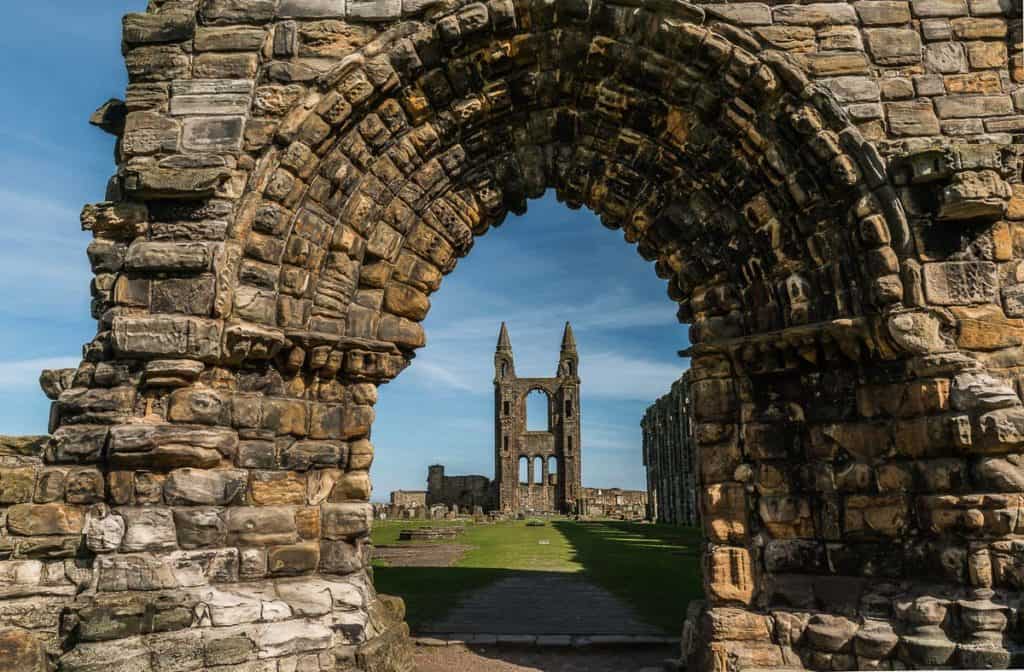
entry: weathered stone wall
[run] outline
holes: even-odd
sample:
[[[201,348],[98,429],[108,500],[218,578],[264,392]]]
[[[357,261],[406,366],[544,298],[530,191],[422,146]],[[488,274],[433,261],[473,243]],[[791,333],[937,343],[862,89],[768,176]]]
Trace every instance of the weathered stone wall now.
[[[641,422],[643,442],[643,461],[647,474],[648,519],[667,524],[695,526],[699,524],[697,488],[696,447],[690,422],[690,400],[688,375],[684,374],[678,381],[674,382],[668,394],[659,398],[646,410]]]
[[[392,491],[390,495],[390,505],[393,507],[425,507],[427,504],[427,491],[400,491]]]
[[[645,517],[648,505],[647,491],[624,490],[617,488],[584,488],[580,504],[580,514],[589,517],[611,518],[627,520],[640,520]]]
[[[4,455],[0,586],[0,649],[16,669],[37,670],[48,655],[64,670],[285,669],[407,670],[402,628],[374,593],[366,567],[372,427],[377,386],[394,378],[423,344],[428,298],[480,235],[550,187],[571,207],[589,206],[651,262],[692,329],[692,416],[701,484],[707,603],[687,622],[686,655],[702,668],[787,666],[832,669],[1020,664],[1024,415],[1018,391],[1024,341],[1021,149],[1024,66],[1018,8],[1003,0],[883,0],[798,4],[729,3],[698,5],[660,0],[451,0],[153,0],[149,13],[128,16],[123,31],[130,90],[98,112],[94,122],[118,136],[117,167],[104,201],[85,208],[97,329],[77,370],[46,375],[43,386],[54,401],[50,441],[39,453]]]
[[[446,476],[443,465],[432,465],[429,469],[427,500],[427,505],[443,504],[449,506],[456,506],[461,510],[473,511],[475,507],[480,507],[485,510],[492,510],[497,508],[497,492],[490,479],[479,475],[468,475]]]

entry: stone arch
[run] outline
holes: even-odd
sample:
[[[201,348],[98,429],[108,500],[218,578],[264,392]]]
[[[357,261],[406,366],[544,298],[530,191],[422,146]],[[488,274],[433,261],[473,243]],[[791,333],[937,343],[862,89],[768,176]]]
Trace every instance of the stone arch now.
[[[582,16],[532,15],[528,3],[477,3],[429,14],[426,21],[402,23],[325,75],[272,133],[280,147],[264,151],[236,217],[234,231],[241,246],[239,264],[263,264],[249,274],[242,267],[229,316],[237,333],[259,333],[272,342],[255,350],[258,358],[286,340],[318,342],[342,335],[381,340],[407,353],[426,342],[418,323],[429,308],[428,296],[481,234],[550,186],[573,207],[590,206],[609,227],[620,228],[669,283],[668,293],[680,302],[680,317],[694,323],[694,341],[741,335],[874,312],[903,298],[897,257],[890,244],[907,245],[906,222],[877,152],[853,126],[833,98],[778,52],[750,53],[731,32],[700,27],[703,10],[691,6],[594,7]],[[565,59],[579,58],[597,74],[561,80],[533,71],[526,50],[555,50]],[[686,259],[686,245],[720,238],[735,246],[733,257]],[[507,137],[517,149],[493,156],[487,138]],[[351,300],[366,285],[377,292],[367,306]],[[250,340],[240,336],[236,357],[246,358]],[[717,213],[725,195],[742,206]],[[266,232],[284,233],[283,245],[267,243]],[[258,277],[277,289],[246,283]]]
[[[231,627],[245,661],[332,654],[338,667],[406,669],[409,651],[400,607],[375,593],[367,568],[372,424],[378,385],[396,377],[426,340],[420,324],[443,277],[486,231],[549,187],[570,207],[590,207],[652,263],[692,330],[689,418],[698,450],[706,602],[695,606],[684,630],[684,655],[700,668],[1006,666],[1021,638],[1007,627],[1022,593],[1019,528],[1024,411],[1018,398],[1023,278],[1013,240],[1023,216],[1019,138],[1021,51],[1015,9],[973,2],[947,24],[930,3],[722,4],[700,6],[661,0],[492,0],[486,3],[153,0],[150,13],[126,17],[124,43],[131,84],[127,102],[105,105],[93,121],[118,136],[118,169],[105,202],[85,208],[98,330],[77,370],[43,374],[44,390],[54,399],[53,436],[36,454],[11,458],[54,496],[22,499],[4,510],[0,549],[12,549],[20,586],[32,585],[33,562],[71,558],[52,619],[21,650],[38,660],[44,638],[65,672],[119,664],[145,671],[170,650],[200,668],[218,646],[217,628]],[[921,41],[962,46],[971,61],[932,97],[938,66],[921,57]],[[346,18],[344,57],[301,40],[308,19]],[[883,122],[851,104],[870,86],[887,88]],[[578,432],[569,439],[564,469],[581,451]],[[797,26],[790,41],[759,27]],[[904,65],[924,70],[921,82],[902,81]],[[851,69],[866,81],[830,77]],[[1004,36],[1014,52],[998,61]],[[818,34],[833,23],[851,30]]]

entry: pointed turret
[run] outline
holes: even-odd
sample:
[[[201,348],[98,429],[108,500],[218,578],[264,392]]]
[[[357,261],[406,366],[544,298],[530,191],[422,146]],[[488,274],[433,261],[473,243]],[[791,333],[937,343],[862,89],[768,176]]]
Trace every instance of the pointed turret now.
[[[510,338],[506,324],[502,322],[500,329],[494,360],[495,364],[495,382],[515,377],[514,360]]]
[[[566,321],[562,341],[559,362],[559,376],[563,377],[578,378],[578,356],[574,334],[570,323]]]
[[[562,340],[561,349],[564,352],[568,351],[575,352],[576,350],[576,343],[573,331],[570,322],[566,322]]]
[[[505,322],[502,322],[500,329],[496,351],[512,351],[509,334]]]

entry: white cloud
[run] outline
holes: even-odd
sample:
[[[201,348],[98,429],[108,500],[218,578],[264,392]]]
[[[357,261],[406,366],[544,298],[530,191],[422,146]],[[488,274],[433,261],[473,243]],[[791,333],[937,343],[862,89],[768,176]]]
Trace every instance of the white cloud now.
[[[583,380],[582,394],[613,399],[653,400],[664,394],[685,369],[682,361],[666,362],[634,357],[615,352],[603,352],[594,354],[581,353],[580,375]]]
[[[585,397],[624,400],[653,400],[665,393],[686,367],[686,362],[669,353],[664,360],[649,359],[611,350],[595,351],[580,345],[582,393]],[[492,389],[492,362],[493,345],[446,341],[430,346],[419,354],[406,375],[418,385],[433,388],[437,386],[453,390],[475,394],[488,394]],[[519,376],[542,376],[553,375],[557,362],[558,344],[546,344],[543,348],[532,343],[514,347]]]
[[[452,389],[469,392],[475,392],[480,391],[462,377],[453,367],[432,361],[419,361],[413,363],[410,369],[410,377],[418,378],[429,386],[438,385]]]
[[[45,369],[76,368],[80,363],[80,358],[70,357],[52,357],[50,358],[40,358],[16,361],[0,361],[0,389],[19,389],[29,387],[38,388],[38,382],[41,372]]]

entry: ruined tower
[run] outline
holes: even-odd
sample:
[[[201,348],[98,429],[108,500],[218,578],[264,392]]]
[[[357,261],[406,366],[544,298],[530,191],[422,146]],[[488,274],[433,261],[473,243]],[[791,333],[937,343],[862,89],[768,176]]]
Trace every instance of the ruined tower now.
[[[562,341],[557,374],[549,378],[521,378],[516,375],[512,348],[507,326],[502,322],[495,355],[495,478],[500,510],[508,512],[527,510],[574,513],[581,490],[581,464],[578,357],[574,335],[570,324],[566,323]],[[527,395],[539,390],[548,398],[546,430],[529,430],[527,426]],[[527,462],[525,483],[520,480],[520,463],[523,459]],[[539,459],[541,466],[536,468]]]

